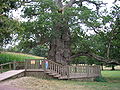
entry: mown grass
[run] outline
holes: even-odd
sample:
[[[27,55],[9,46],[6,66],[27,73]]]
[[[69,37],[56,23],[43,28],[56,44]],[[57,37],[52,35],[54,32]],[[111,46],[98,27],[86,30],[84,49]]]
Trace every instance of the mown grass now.
[[[74,81],[69,80],[67,81],[60,81],[65,84],[70,84],[70,86],[73,85],[78,86],[76,85],[81,85],[86,87],[90,89],[91,90],[120,90],[120,71],[102,71],[102,75],[106,80],[106,82],[88,82]]]
[[[17,61],[24,61],[26,59],[44,59],[44,57],[40,57],[32,55],[19,53],[9,52],[1,52],[0,55],[0,63],[4,63],[14,61],[14,60]]]
[[[102,71],[103,78],[104,76],[108,82],[116,83],[116,82],[120,83],[120,71]]]

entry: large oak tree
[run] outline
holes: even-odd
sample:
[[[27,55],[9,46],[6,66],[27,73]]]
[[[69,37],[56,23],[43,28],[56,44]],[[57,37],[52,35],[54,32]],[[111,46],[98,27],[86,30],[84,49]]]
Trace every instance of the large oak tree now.
[[[100,27],[103,25],[100,20],[102,18],[99,12],[99,7],[100,9],[101,5],[105,5],[104,3],[100,1],[90,0],[23,0],[23,4],[22,2],[24,14],[23,17],[26,18],[27,18],[28,22],[24,22],[23,25],[24,30],[23,31],[21,35],[22,40],[21,43],[27,43],[26,45],[30,47],[31,48],[34,46],[42,44],[46,44],[49,46],[48,59],[54,60],[54,61],[65,65],[69,63],[71,59],[72,59],[79,56],[88,56],[93,57],[98,60],[101,61],[108,62],[112,63],[110,62],[120,63],[115,61],[108,58],[106,59],[102,57],[97,55],[94,53],[90,51],[90,49],[86,43],[82,44],[85,48],[84,52],[80,47],[80,50],[75,51],[72,49],[79,47],[76,43],[77,39],[79,42],[80,38],[78,37],[83,37],[84,35],[84,29],[92,29],[96,32],[98,33],[97,29],[98,30],[102,28]],[[88,5],[90,5],[90,4],[94,5],[95,9],[90,9]],[[82,28],[83,26],[87,28]]]

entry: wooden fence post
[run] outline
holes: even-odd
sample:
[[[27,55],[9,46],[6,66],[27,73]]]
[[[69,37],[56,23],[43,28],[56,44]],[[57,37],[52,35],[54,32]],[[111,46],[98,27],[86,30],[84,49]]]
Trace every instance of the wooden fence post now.
[[[11,70],[12,69],[11,66],[12,63],[9,63],[9,69]]]
[[[101,69],[99,64],[98,68],[98,72],[99,76],[103,76],[101,74]]]
[[[89,65],[87,65],[86,68],[87,77],[89,77]]]
[[[69,79],[70,78],[70,74],[69,65],[67,65],[67,78]]]
[[[16,61],[14,59],[13,64],[13,69],[16,70]]]
[[[1,71],[0,71],[2,74],[3,70],[3,66],[1,64]]]
[[[25,59],[25,73],[27,70],[27,61]]]
[[[25,58],[24,68],[25,66],[25,71],[24,76],[26,76],[27,70],[27,60]]]
[[[45,73],[46,71],[46,62],[44,58],[44,64],[43,62],[44,65],[44,69],[43,67]]]

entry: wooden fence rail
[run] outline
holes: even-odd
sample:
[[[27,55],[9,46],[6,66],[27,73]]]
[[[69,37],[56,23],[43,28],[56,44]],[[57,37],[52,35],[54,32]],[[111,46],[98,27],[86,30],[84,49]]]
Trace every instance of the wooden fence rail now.
[[[53,61],[49,60],[32,59],[27,60],[25,61],[26,65],[25,63],[26,67],[26,70],[31,69],[31,70],[36,69],[43,69],[45,72],[50,71],[52,73],[56,73],[61,75],[62,76],[66,76],[68,78],[74,78],[89,77],[96,77],[101,75],[100,72],[100,66],[95,65],[95,66],[86,65],[78,66],[72,66],[68,65],[64,66]]]
[[[0,73],[10,70],[23,69],[24,69],[24,65],[25,67],[24,62],[25,61],[12,61],[14,62],[3,63],[5,64],[0,64]]]
[[[56,74],[54,75],[60,75],[61,78],[71,79],[74,78],[72,79],[83,78],[96,77],[101,75],[100,66],[94,65],[95,66],[85,65],[78,66],[66,65],[62,65],[53,61],[49,60],[39,59],[27,59],[27,60],[20,62],[22,61],[17,62],[19,61],[16,62],[16,61],[3,64],[0,64],[0,73],[1,73],[7,70],[17,69],[17,70],[21,69],[25,69],[25,71],[41,71],[41,70],[45,72],[46,73],[50,72],[48,73],[50,74],[51,73],[52,75]]]
[[[72,77],[78,78],[83,77],[96,77],[101,75],[100,72],[100,66],[95,65],[97,66],[91,66],[88,65],[84,66],[69,66],[69,77],[73,78]]]
[[[0,64],[0,73],[1,73],[7,70],[11,70],[12,68],[13,67],[14,67],[13,63],[14,64],[13,62],[9,62],[9,63]]]

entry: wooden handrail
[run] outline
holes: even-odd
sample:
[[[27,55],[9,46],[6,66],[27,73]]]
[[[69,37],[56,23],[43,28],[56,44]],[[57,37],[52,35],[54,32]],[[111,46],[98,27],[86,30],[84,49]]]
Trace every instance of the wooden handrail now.
[[[53,61],[49,60],[48,61],[48,67],[49,65],[48,69],[52,71],[51,72],[57,73],[61,75],[62,76],[69,76],[69,72],[67,71],[69,67],[68,66],[64,66]]]
[[[100,71],[100,67],[98,66],[91,66],[87,65],[85,66],[69,66],[70,70],[69,68],[69,74],[72,75],[72,74],[77,75],[77,74],[81,75],[83,73],[85,75],[87,76],[85,77],[91,77],[100,76],[101,75]],[[75,71],[75,69],[76,69],[76,70]]]
[[[16,61],[16,63],[26,63],[23,61]]]
[[[47,60],[58,65],[59,66],[64,66],[62,65],[57,63],[51,60]]]
[[[4,69],[4,66],[9,65],[8,67],[10,71],[12,68],[12,66],[13,62],[7,62],[9,63],[0,64],[0,73],[2,73]]]
[[[16,66],[19,66],[20,63],[25,63],[22,61],[15,61],[11,62],[0,64],[0,72],[2,73],[4,69],[4,67],[8,65],[8,70],[13,70],[11,69],[15,70],[16,68]],[[17,64],[18,64],[19,65],[17,65]]]
[[[95,77],[100,75],[100,70],[99,66],[92,66],[88,65],[76,66],[65,65],[65,66],[55,62],[51,60],[44,59],[40,60],[42,59],[30,59],[27,61],[26,62],[28,65],[29,66],[25,68],[28,69],[43,69],[45,73],[46,72],[47,72],[59,74],[64,77],[64,76],[68,78],[74,77],[74,76],[78,77],[80,76],[91,77]],[[35,64],[30,64],[33,63],[30,61],[35,60]],[[34,61],[32,62],[34,63]]]
[[[0,64],[0,66],[3,66],[14,63],[12,62],[7,62],[9,63]]]

